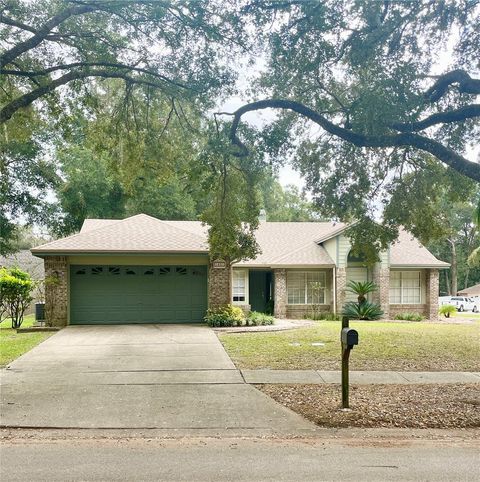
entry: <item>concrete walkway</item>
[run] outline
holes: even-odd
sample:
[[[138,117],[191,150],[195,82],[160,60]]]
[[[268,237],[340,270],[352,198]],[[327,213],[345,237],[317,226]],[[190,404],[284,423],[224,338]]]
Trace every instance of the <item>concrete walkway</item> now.
[[[432,384],[455,383],[480,383],[480,372],[415,372],[381,371],[350,371],[350,383],[355,384]],[[341,371],[291,370],[269,370],[265,369],[249,370],[245,369],[241,371],[244,379],[247,383],[254,384],[320,384],[341,383]]]
[[[172,435],[178,433],[218,435],[255,435],[306,434],[317,430],[314,425],[244,382],[213,331],[207,327],[187,325],[68,326],[10,364],[8,368],[1,371],[1,427],[89,429],[161,429]]]

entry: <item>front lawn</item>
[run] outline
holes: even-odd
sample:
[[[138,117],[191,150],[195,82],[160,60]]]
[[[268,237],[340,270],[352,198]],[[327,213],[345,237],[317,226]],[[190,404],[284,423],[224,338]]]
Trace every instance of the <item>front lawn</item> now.
[[[480,371],[480,323],[467,324],[370,322],[351,322],[350,326],[358,330],[360,343],[351,354],[350,369],[355,370],[454,371]],[[340,322],[319,321],[312,327],[280,332],[260,333],[223,333],[218,336],[238,368],[302,369],[340,370]]]
[[[10,318],[0,324],[0,367],[4,367],[9,363],[33,348],[53,334],[52,332],[48,333],[17,333],[16,330],[12,329]],[[29,315],[25,317],[22,327],[30,327],[34,322],[34,315]]]

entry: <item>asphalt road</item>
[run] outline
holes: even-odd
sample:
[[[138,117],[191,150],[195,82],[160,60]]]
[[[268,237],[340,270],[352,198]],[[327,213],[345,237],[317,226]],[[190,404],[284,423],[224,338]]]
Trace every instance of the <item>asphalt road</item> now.
[[[409,440],[303,439],[191,439],[86,439],[40,440],[36,438],[31,440],[4,440],[1,452],[1,482],[14,481],[250,481],[383,481],[477,481],[480,469],[478,443],[474,441],[464,442],[421,440]]]

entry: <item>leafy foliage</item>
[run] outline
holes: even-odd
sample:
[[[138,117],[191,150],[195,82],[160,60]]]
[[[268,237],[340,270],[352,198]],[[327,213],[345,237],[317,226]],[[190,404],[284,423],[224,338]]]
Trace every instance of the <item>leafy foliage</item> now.
[[[209,309],[204,319],[208,326],[215,327],[223,327],[240,326],[244,323],[246,318],[244,313],[242,309],[236,306],[230,305],[220,306],[222,307],[213,308]]]
[[[378,304],[376,304],[366,301],[362,303],[350,302],[346,303],[341,314],[351,319],[366,320],[377,320],[381,318],[383,314],[383,312]]]
[[[35,287],[34,283],[31,279],[28,273],[14,267],[15,268],[0,268],[0,321],[5,317],[11,318],[12,328],[19,328],[22,324],[25,311],[33,299],[31,294]]]
[[[319,311],[319,312],[315,314],[311,313],[306,314],[304,317],[306,319],[318,320],[333,321],[339,321],[341,320],[341,316],[336,314],[332,312]]]
[[[428,222],[434,218],[431,201],[440,185],[454,200],[464,199],[462,184],[468,185],[464,176],[480,182],[480,166],[465,157],[478,136],[480,109],[475,97],[480,93],[480,80],[474,77],[478,63],[478,21],[479,7],[477,2],[449,0],[444,2],[345,2],[340,0],[287,2],[255,2],[245,9],[257,27],[256,34],[264,41],[267,65],[252,91],[257,99],[234,111],[230,137],[239,155],[245,155],[252,144],[243,134],[240,122],[244,114],[269,108],[276,109],[277,117],[259,133],[259,142],[270,143],[272,159],[288,157],[305,178],[320,214],[348,222],[359,221],[349,233],[355,246],[373,243],[376,252],[396,238],[399,226],[403,225],[426,242],[440,235]],[[452,59],[447,68],[439,63],[446,51]],[[375,226],[381,218],[383,230]]]
[[[449,318],[451,315],[456,313],[457,312],[457,308],[453,305],[447,304],[443,304],[445,305],[440,306],[439,310],[439,314],[443,315],[447,318]]]
[[[246,326],[263,326],[270,325],[274,324],[274,320],[275,320],[273,316],[267,314],[254,311],[251,311],[246,318],[245,323]]]
[[[405,312],[407,313],[400,313],[396,315],[395,315],[394,319],[396,320],[415,321],[421,321],[425,318],[423,316],[417,313],[411,313]]]
[[[370,281],[363,282],[351,280],[347,284],[347,291],[357,295],[358,297],[358,303],[362,303],[366,301],[366,295],[373,292],[377,291],[378,287],[374,282]]]

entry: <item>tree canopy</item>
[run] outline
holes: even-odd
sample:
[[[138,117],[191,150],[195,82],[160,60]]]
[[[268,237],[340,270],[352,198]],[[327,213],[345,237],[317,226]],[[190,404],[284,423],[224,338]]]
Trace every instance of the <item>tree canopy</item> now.
[[[114,217],[145,211],[156,216],[180,219],[202,218],[212,224],[211,237],[220,256],[230,246],[233,260],[256,250],[252,235],[259,209],[266,206],[270,220],[306,220],[326,217],[357,222],[349,233],[355,245],[369,246],[373,255],[395,238],[401,224],[426,242],[446,235],[436,217],[442,201],[452,206],[474,198],[474,186],[480,182],[480,163],[473,159],[479,136],[480,52],[479,0],[410,1],[222,0],[0,0],[0,142],[2,251],[6,251],[17,220],[49,222],[60,234],[77,230],[85,216]],[[288,161],[302,174],[313,197],[312,203],[300,191],[279,189],[269,176]],[[272,109],[274,118],[260,129],[245,124],[247,113]],[[211,118],[218,106],[235,95],[246,101],[240,108]],[[57,214],[51,217],[50,193],[57,194]],[[227,212],[233,224],[225,222]]]
[[[383,231],[376,230],[374,223],[370,222],[372,236],[383,236],[382,246],[395,237],[400,221],[405,221],[405,211],[395,209],[394,203],[405,191],[418,194],[417,200],[430,196],[432,190],[426,178],[437,184],[441,179],[449,184],[449,193],[467,178],[480,183],[480,164],[467,158],[469,148],[478,144],[480,105],[477,98],[480,93],[479,65],[480,35],[479,30],[480,6],[478,1],[464,0],[390,2],[329,0],[324,2],[287,0],[283,1],[253,1],[244,9],[251,17],[264,43],[266,66],[250,95],[251,101],[232,112],[230,137],[238,156],[248,155],[251,144],[243,136],[242,116],[258,110],[273,109],[277,116],[267,130],[266,143],[271,131],[283,132],[283,138],[293,162],[306,178],[307,186],[317,197],[317,203],[323,214],[347,220],[360,220],[363,228],[369,221],[383,219]],[[422,218],[408,216],[409,225],[420,226]],[[424,178],[422,190],[418,181],[411,190],[409,185],[418,175]]]

